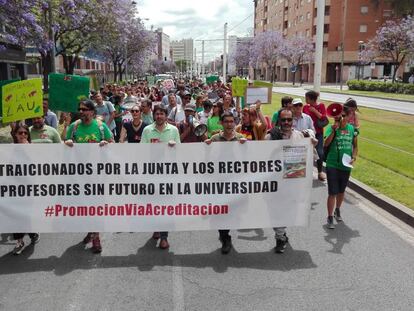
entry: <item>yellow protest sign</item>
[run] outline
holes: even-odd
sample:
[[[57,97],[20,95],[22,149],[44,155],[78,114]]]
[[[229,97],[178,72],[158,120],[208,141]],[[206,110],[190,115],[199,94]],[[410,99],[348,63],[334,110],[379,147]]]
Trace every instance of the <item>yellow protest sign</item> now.
[[[233,78],[232,81],[232,96],[237,97],[244,96],[248,83],[249,82],[245,79],[237,78]]]
[[[3,122],[11,122],[35,117],[43,115],[42,79],[38,78],[39,79],[34,79],[19,81],[2,86],[2,102]]]

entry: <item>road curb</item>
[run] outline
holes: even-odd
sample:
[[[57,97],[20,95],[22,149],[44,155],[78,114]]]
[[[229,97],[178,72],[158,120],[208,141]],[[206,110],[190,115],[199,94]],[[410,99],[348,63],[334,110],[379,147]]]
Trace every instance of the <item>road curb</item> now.
[[[414,228],[414,211],[390,198],[380,193],[372,188],[357,180],[351,177],[348,184],[349,188],[355,191],[366,199],[370,201],[376,205],[389,213],[410,226]]]

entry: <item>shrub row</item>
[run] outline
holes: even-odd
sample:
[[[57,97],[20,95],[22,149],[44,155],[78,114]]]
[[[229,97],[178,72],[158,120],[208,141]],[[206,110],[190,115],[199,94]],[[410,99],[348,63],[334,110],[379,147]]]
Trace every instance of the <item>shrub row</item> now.
[[[410,94],[414,94],[414,84],[401,83],[381,82],[374,81],[356,80],[348,80],[347,83],[349,90],[373,91],[376,91],[389,93]]]

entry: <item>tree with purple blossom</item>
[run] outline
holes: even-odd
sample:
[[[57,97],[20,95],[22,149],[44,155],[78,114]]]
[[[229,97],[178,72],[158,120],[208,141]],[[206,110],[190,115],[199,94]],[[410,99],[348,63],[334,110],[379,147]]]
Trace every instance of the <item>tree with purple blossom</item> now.
[[[314,51],[314,46],[312,41],[308,38],[301,36],[298,36],[287,39],[285,39],[283,43],[279,48],[279,53],[281,57],[287,60],[289,64],[292,69],[293,77],[293,86],[295,83],[296,73],[298,69],[302,72],[302,67],[303,63],[308,62],[312,59]]]
[[[280,32],[276,31],[267,31],[258,34],[254,37],[253,42],[250,62],[252,66],[256,68],[263,64],[267,67],[271,67],[271,81],[273,82],[275,76],[275,72],[276,62],[280,54],[279,49],[283,44],[284,40],[283,36]]]
[[[40,11],[35,8],[41,8],[46,5],[45,1],[37,0],[13,0],[15,1],[7,0],[0,0],[0,38],[3,37],[0,43],[0,48],[4,49],[6,44],[11,44],[23,47],[27,45],[32,45],[38,47],[40,50],[45,51],[51,48],[50,42],[45,36],[45,32],[39,19],[37,13]],[[5,34],[1,34],[3,26],[4,26]]]
[[[236,65],[236,69],[239,75],[243,75],[243,70],[251,65],[252,54],[253,42],[253,38],[242,38],[238,43],[237,41],[236,47],[229,56],[230,60],[234,62]]]
[[[390,20],[377,30],[375,37],[369,40],[365,50],[360,55],[361,59],[367,61],[368,58],[374,59],[389,60],[394,66],[394,70],[392,80],[392,82],[395,82],[397,72],[402,63],[410,56],[414,55],[414,17],[409,16],[398,21],[394,20]]]

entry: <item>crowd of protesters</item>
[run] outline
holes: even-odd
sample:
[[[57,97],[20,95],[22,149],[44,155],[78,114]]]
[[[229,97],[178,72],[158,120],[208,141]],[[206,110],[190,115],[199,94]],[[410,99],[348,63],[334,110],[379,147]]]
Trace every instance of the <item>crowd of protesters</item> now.
[[[219,80],[208,85],[197,79],[191,80],[174,80],[174,86],[169,88],[161,81],[150,87],[146,81],[141,80],[123,85],[107,84],[98,90],[90,90],[90,98],[80,101],[77,113],[61,113],[59,119],[48,107],[47,97],[44,101],[44,117],[13,124],[11,134],[15,143],[61,143],[61,139],[69,147],[76,148],[76,143],[96,143],[103,147],[109,143],[154,143],[163,142],[172,147],[177,143],[216,142],[237,142],[244,143],[250,140],[265,140],[298,139],[309,137],[315,148],[314,154],[319,180],[328,182],[327,216],[327,228],[334,229],[333,216],[338,222],[342,221],[340,210],[351,169],[341,163],[344,152],[351,157],[351,165],[356,159],[358,150],[357,141],[359,126],[356,101],[348,98],[340,115],[335,116],[332,126],[328,124],[325,104],[318,102],[319,93],[312,91],[307,91],[304,104],[300,98],[283,97],[281,101],[281,109],[275,112],[272,118],[263,115],[260,101],[248,106],[242,106],[239,99],[232,96],[231,83],[225,84]],[[288,242],[286,228],[274,228],[276,241],[275,252],[283,253]],[[94,253],[100,253],[102,249],[99,232],[89,232],[83,240],[85,244],[93,243],[91,249]],[[232,247],[229,230],[218,230],[223,254],[229,253]],[[159,247],[166,250],[169,246],[167,232],[154,232],[153,239],[160,240]],[[16,245],[12,253],[20,254],[24,248],[23,233],[15,233]],[[33,244],[39,242],[39,235],[35,233],[28,233]],[[325,160],[327,177],[322,166]]]

